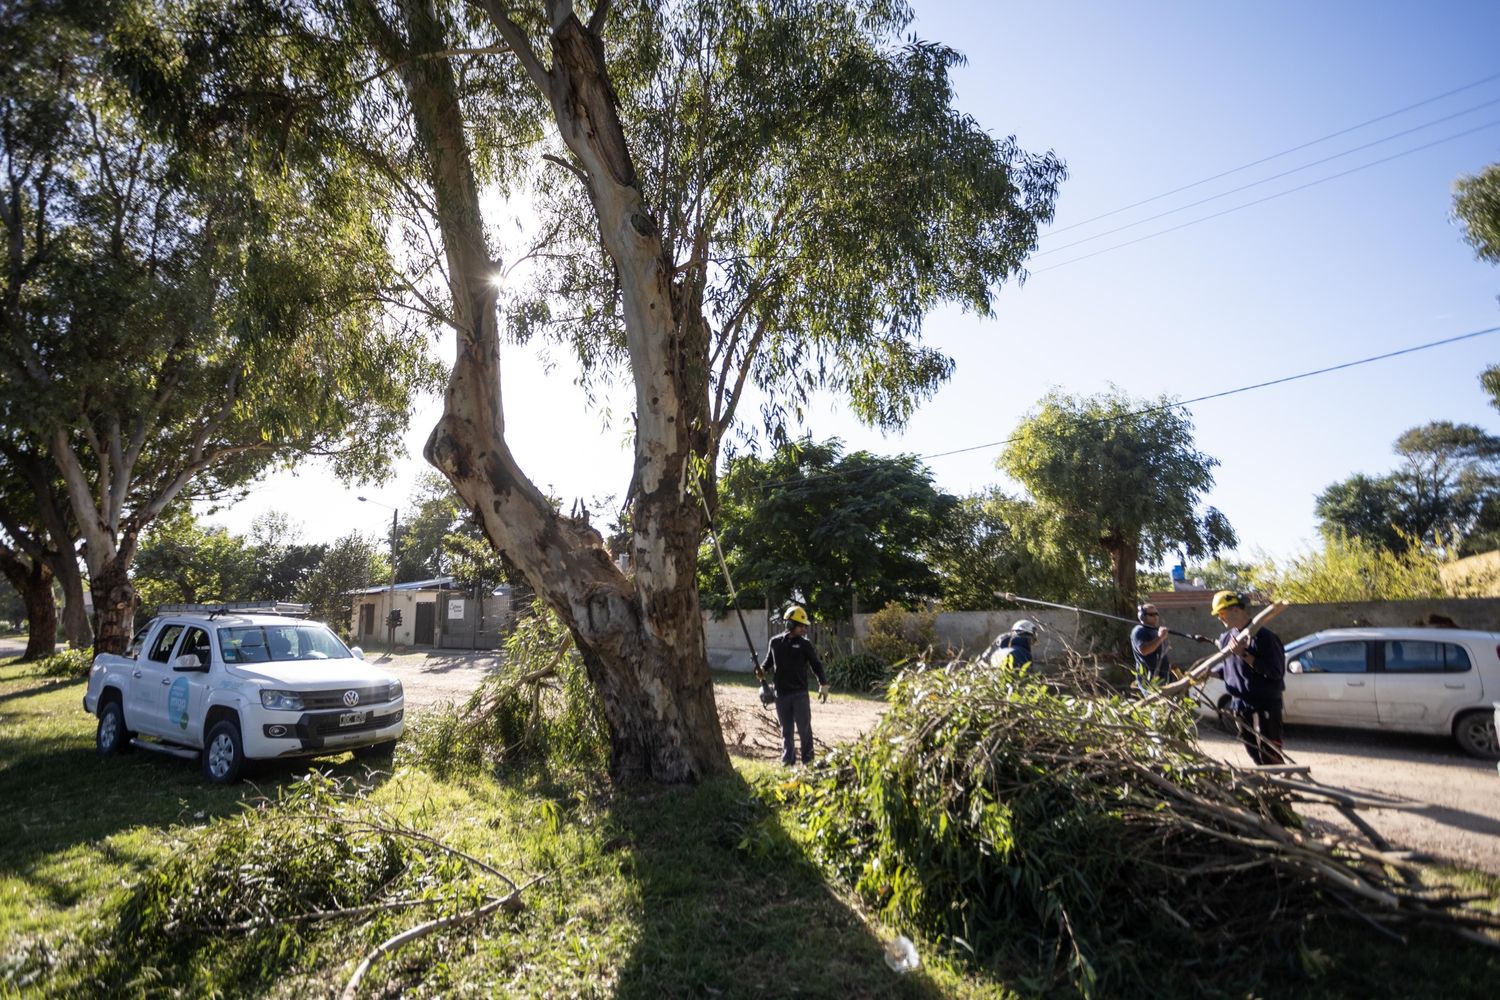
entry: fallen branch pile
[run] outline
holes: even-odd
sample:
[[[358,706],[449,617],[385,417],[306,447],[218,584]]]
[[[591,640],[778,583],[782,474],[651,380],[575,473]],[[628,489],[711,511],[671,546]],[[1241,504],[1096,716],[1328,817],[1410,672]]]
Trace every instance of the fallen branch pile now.
[[[1219,763],[1198,750],[1188,714],[1169,704],[1146,705],[1113,697],[1083,697],[1053,690],[1024,671],[997,671],[956,663],[908,672],[893,685],[887,716],[865,740],[832,756],[826,778],[807,785],[800,804],[822,858],[890,919],[968,949],[985,966],[1009,957],[1042,963],[1077,990],[1117,995],[1158,986],[1175,971],[1257,967],[1270,954],[1291,954],[1308,919],[1343,912],[1391,936],[1412,923],[1435,924],[1493,945],[1500,917],[1450,889],[1422,885],[1409,858],[1356,842],[1312,836],[1303,831],[1292,805],[1308,799],[1350,806],[1342,794],[1283,774],[1250,772]]]

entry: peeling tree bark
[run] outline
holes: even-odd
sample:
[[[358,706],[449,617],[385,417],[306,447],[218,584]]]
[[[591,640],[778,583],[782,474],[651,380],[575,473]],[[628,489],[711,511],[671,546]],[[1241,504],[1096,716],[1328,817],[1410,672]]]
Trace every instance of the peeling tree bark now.
[[[400,69],[428,162],[441,230],[458,345],[443,415],[424,451],[473,511],[492,545],[510,557],[571,630],[603,707],[611,737],[611,774],[615,781],[691,782],[730,769],[707,664],[696,582],[696,555],[703,524],[690,486],[693,461],[707,449],[706,328],[700,315],[683,316],[654,220],[644,205],[621,131],[599,41],[569,13],[553,36],[554,67],[544,85],[566,142],[584,165],[605,246],[614,259],[623,288],[629,354],[637,393],[633,578],[627,578],[611,561],[597,530],[559,514],[517,465],[505,441],[496,292],[490,278],[499,270],[485,243],[477,187],[452,69],[447,61],[404,58],[403,44],[416,52],[440,50],[444,44],[429,2],[405,5],[405,43],[371,3],[364,9],[377,43]],[[522,35],[523,63],[536,63]],[[514,47],[513,26],[501,30]]]

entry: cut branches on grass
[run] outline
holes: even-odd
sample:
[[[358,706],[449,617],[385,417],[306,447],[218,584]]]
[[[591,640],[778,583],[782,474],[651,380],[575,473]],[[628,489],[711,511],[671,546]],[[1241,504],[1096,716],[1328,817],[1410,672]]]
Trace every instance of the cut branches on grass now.
[[[913,926],[936,941],[964,940],[984,968],[1039,957],[1048,980],[1094,996],[1141,992],[1179,975],[1253,985],[1266,961],[1285,956],[1311,921],[1337,914],[1463,932],[1500,932],[1500,918],[1452,888],[1412,885],[1404,862],[1376,848],[1307,834],[1293,808],[1294,798],[1325,791],[1212,761],[1198,747],[1189,714],[1176,706],[1068,693],[1026,671],[980,669],[956,660],[944,667],[908,670],[892,685],[886,717],[861,743],[834,752],[822,774],[791,786],[787,794],[807,825],[818,857],[894,925]]]

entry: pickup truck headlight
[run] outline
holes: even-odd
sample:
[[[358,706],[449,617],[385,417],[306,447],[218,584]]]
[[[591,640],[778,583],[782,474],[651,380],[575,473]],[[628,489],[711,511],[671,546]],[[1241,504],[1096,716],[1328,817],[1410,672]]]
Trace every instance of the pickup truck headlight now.
[[[394,701],[402,697],[403,693],[403,685],[398,679],[397,681],[392,681],[388,689],[386,701]]]
[[[270,689],[260,691],[260,697],[263,707],[269,710],[288,711],[301,711],[304,707],[301,694],[295,692]]]

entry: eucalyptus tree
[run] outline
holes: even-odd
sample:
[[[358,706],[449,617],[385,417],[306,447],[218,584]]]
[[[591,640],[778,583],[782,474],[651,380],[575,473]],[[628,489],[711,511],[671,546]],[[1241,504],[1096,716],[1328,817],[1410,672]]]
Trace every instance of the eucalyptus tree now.
[[[1217,460],[1195,448],[1190,418],[1166,396],[1154,401],[1136,401],[1117,391],[1086,397],[1073,397],[1054,391],[1019,426],[996,465],[1028,489],[1040,517],[1034,521],[1051,549],[1085,553],[1102,551],[1109,559],[1115,607],[1122,614],[1132,613],[1137,600],[1137,567],[1142,558],[1155,562],[1181,546],[1190,558],[1209,556],[1234,545],[1237,537],[1226,518],[1216,508],[1202,506],[1201,498],[1212,486]]]
[[[615,780],[688,781],[729,767],[707,669],[694,569],[719,450],[752,384],[769,400],[761,415],[777,437],[818,389],[842,393],[861,419],[895,427],[950,374],[951,360],[920,341],[924,314],[946,300],[986,315],[1000,283],[1019,276],[1064,171],[1053,155],[1031,156],[954,109],[950,72],[961,57],[946,46],[901,38],[912,18],[904,2],[846,0],[818,3],[688,0],[576,7],[562,0],[529,3],[348,0],[379,58],[365,78],[386,82],[409,121],[401,181],[432,216],[445,288],[422,299],[456,332],[457,348],[443,418],[428,441],[426,457],[447,475],[495,546],[511,558],[572,631],[608,718]],[[501,380],[500,276],[504,276],[508,330],[515,337],[549,336],[577,351],[587,381],[619,379],[634,387],[635,471],[626,498],[631,529],[630,574],[616,568],[594,527],[557,512],[510,452]],[[524,185],[536,198],[540,238],[505,257],[485,222],[484,184]]]
[[[447,476],[492,545],[511,560],[572,631],[609,722],[614,778],[688,781],[729,768],[706,661],[694,567],[720,449],[752,387],[766,400],[759,416],[777,441],[820,389],[843,395],[860,418],[895,428],[950,375],[952,361],[921,341],[923,316],[946,301],[987,316],[1002,283],[1019,279],[1065,170],[1053,154],[1031,155],[954,109],[951,70],[962,58],[947,46],[902,38],[913,18],[907,4],[888,0],[642,0],[577,8],[564,0],[240,0],[200,6],[201,38],[185,55],[207,95],[232,94],[232,113],[284,140],[348,151],[384,174],[404,256],[405,304],[455,334],[456,350],[443,413],[425,454]],[[506,414],[500,362],[508,343],[546,337],[577,355],[587,389],[615,381],[634,388],[634,473],[625,497],[631,571],[618,568],[593,525],[560,512],[517,463],[507,439],[514,427],[547,433],[546,414]],[[216,57],[214,41],[255,34],[315,52],[321,95],[285,96],[307,67],[297,64],[247,66]],[[496,195],[525,200],[531,225],[511,244],[503,241]],[[179,72],[149,56],[148,82]]]
[[[149,52],[156,66],[181,67],[195,42],[172,29],[172,4],[72,4],[21,1],[5,8],[6,65],[0,69],[0,164],[4,173],[5,283],[0,296],[0,378],[12,404],[13,427],[54,461],[82,540],[96,616],[96,649],[118,651],[128,642],[136,597],[129,574],[142,530],[172,504],[193,496],[230,494],[273,464],[310,454],[326,456],[341,476],[379,474],[406,421],[413,392],[426,378],[420,343],[383,324],[377,300],[389,284],[381,207],[375,185],[363,183],[350,159],[325,146],[313,151],[270,138],[249,119],[231,114],[199,117],[165,135],[160,108],[180,117],[203,99],[201,80],[184,72],[142,75],[128,85],[114,70],[131,62],[123,53]],[[247,34],[222,38],[215,58],[268,65],[318,59],[291,39]]]

